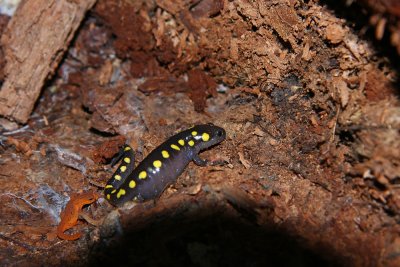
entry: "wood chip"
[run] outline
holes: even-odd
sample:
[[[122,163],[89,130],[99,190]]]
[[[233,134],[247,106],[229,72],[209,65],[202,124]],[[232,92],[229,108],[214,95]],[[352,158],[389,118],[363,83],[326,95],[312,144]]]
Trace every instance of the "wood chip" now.
[[[251,165],[249,161],[245,159],[244,154],[242,152],[238,152],[240,162],[241,162],[246,169],[247,169],[251,167]]]
[[[350,95],[349,94],[349,89],[346,82],[342,80],[337,80],[335,84],[335,86],[339,94],[340,99],[342,108],[346,107],[348,103]]]
[[[332,24],[326,27],[326,36],[329,41],[334,44],[336,44],[340,43],[343,39],[345,35],[345,31],[340,25]]]
[[[253,133],[253,134],[257,136],[262,137],[265,135],[265,132],[263,131],[258,127],[256,127]]]

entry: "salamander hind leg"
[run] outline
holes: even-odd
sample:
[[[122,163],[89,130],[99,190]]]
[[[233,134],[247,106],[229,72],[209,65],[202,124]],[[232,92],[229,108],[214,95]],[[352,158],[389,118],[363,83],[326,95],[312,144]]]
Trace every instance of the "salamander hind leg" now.
[[[132,148],[128,145],[124,145],[119,151],[112,159],[110,165],[111,163],[111,167],[113,167],[125,156],[131,156],[134,164],[134,154]],[[133,155],[130,155],[131,154]]]
[[[112,176],[108,181],[106,185],[104,193],[106,198],[109,199],[111,194],[115,193],[119,189],[126,179],[132,172],[134,169],[134,159],[135,161],[133,149],[129,145],[125,145],[112,161],[114,165],[119,161],[121,161],[121,163],[115,172]]]

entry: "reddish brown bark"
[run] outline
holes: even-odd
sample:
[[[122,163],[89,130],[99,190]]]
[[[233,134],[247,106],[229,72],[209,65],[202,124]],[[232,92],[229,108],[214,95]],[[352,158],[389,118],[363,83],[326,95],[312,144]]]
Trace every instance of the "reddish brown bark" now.
[[[27,122],[30,114],[46,80],[51,77],[81,22],[87,10],[90,9],[97,0],[79,0],[75,1],[61,0],[41,0],[39,1],[22,1],[19,7],[8,25],[7,31],[3,36],[1,41],[4,48],[5,56],[7,63],[5,67],[5,74],[6,78],[0,91],[0,115],[21,123]]]

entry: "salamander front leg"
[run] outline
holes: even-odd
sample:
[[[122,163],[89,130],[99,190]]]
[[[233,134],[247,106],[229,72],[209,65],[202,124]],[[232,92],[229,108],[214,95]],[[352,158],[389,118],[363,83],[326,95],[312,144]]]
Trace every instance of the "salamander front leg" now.
[[[194,155],[193,159],[192,159],[195,164],[199,166],[202,166],[203,167],[208,165],[208,161],[206,160],[201,159],[197,153],[196,155]]]
[[[199,157],[199,155],[195,155],[193,158],[193,161],[196,165],[204,167],[205,166],[222,166],[226,164],[226,161],[222,160],[204,160]]]

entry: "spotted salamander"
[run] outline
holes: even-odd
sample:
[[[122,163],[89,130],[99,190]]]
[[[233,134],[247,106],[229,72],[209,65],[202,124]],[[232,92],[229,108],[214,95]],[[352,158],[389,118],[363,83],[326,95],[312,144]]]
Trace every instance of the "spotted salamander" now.
[[[104,192],[106,199],[114,205],[118,206],[128,201],[142,202],[143,201],[157,198],[169,184],[175,182],[178,177],[189,163],[191,161],[200,166],[206,166],[208,162],[199,157],[199,152],[223,141],[226,136],[225,130],[212,124],[202,124],[183,131],[171,137],[148,155],[135,169],[134,166],[134,154],[131,146],[125,145],[114,159],[114,163],[122,159],[122,162],[112,177],[107,183]]]

